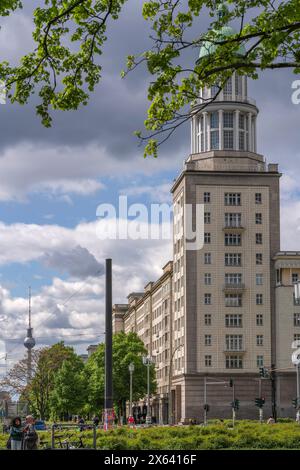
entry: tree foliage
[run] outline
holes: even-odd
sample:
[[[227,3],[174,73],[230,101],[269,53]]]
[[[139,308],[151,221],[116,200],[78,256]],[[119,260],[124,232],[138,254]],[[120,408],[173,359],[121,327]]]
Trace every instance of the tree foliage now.
[[[135,333],[126,334],[122,332],[114,335],[113,340],[113,395],[115,404],[119,410],[124,409],[124,403],[130,399],[130,376],[128,367],[130,363],[134,363],[133,386],[133,400],[138,400],[146,396],[147,392],[147,371],[145,366],[142,361],[142,356],[147,355],[147,351],[143,343]],[[100,344],[98,348],[89,359],[86,365],[86,373],[88,388],[88,407],[90,412],[98,412],[103,409],[104,385],[105,344]],[[151,366],[150,373],[150,390],[153,394],[156,388],[155,373],[154,366]]]
[[[50,397],[50,407],[52,416],[56,418],[60,416],[68,416],[81,413],[84,407],[87,398],[85,377],[84,376],[84,364],[81,358],[74,353],[73,355],[64,361],[54,377],[54,383],[53,390]]]
[[[299,0],[228,0],[229,10],[221,17],[216,17],[216,10],[223,2],[219,0],[149,0],[144,3],[140,2],[142,15],[152,28],[153,47],[137,56],[128,56],[126,73],[145,61],[151,80],[148,93],[150,104],[145,122],[146,134],[136,133],[145,145],[145,155],[157,155],[157,149],[189,116],[187,108],[197,97],[203,85],[217,83],[222,86],[234,70],[256,79],[260,70],[290,68],[297,74],[300,69],[300,5]],[[6,81],[11,101],[26,104],[33,93],[38,93],[41,98],[36,110],[45,126],[51,126],[51,109],[74,110],[87,103],[90,95],[101,78],[101,58],[104,43],[108,39],[106,34],[108,22],[117,20],[124,5],[128,0],[40,0],[33,17],[35,49],[22,57],[15,68],[4,62],[0,66],[0,77]],[[207,39],[215,45],[213,54],[201,61],[187,64],[185,57],[190,48],[199,48]],[[2,0],[0,4],[0,15],[6,15],[22,7],[22,0]],[[237,26],[236,33],[229,37],[220,37],[219,30],[232,22]],[[194,34],[199,18],[207,18],[207,30]],[[242,56],[236,54],[242,44],[247,50]]]

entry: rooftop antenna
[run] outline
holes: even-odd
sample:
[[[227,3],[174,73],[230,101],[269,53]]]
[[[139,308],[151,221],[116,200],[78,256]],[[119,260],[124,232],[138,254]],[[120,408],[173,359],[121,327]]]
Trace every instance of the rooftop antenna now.
[[[28,322],[27,335],[24,341],[24,345],[27,350],[27,383],[29,383],[32,377],[32,354],[31,352],[35,345],[35,340],[32,334],[33,330],[31,326],[31,286],[29,286],[28,291]]]

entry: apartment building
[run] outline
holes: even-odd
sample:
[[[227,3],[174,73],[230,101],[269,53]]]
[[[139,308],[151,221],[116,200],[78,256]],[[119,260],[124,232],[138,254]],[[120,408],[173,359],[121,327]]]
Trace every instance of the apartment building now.
[[[209,416],[229,418],[231,414],[232,389],[229,385],[232,378],[235,388],[235,395],[240,401],[239,417],[257,418],[258,412],[253,403],[258,394],[260,367],[274,368],[273,380],[262,380],[262,393],[266,400],[265,413],[270,414],[276,409],[279,416],[294,416],[291,400],[296,394],[296,374],[291,361],[292,341],[300,338],[300,305],[293,300],[293,284],[300,279],[300,252],[280,252],[280,216],[279,183],[281,175],[277,164],[267,163],[265,158],[257,152],[257,120],[259,111],[254,100],[248,96],[247,77],[234,73],[221,91],[215,86],[204,88],[191,111],[191,154],[185,161],[183,170],[172,185],[174,217],[173,222],[173,262],[164,267],[164,274],[157,282],[148,284],[143,293],[129,294],[126,313],[119,318],[119,328],[125,331],[136,331],[144,342],[150,355],[156,359],[158,384],[158,407],[155,412],[161,422],[165,422],[168,397],[172,394],[172,414],[177,422],[188,423],[190,419],[203,420],[204,382],[206,381],[206,401],[210,406]],[[190,238],[191,229],[198,235],[203,232],[203,246],[196,246]],[[211,44],[204,44],[200,50],[199,61],[210,53]]]

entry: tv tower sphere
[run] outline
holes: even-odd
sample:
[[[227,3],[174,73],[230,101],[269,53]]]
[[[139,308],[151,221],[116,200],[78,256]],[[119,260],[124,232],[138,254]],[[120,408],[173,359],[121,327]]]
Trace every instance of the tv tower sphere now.
[[[32,328],[29,328],[27,331],[27,335],[25,339],[24,340],[24,346],[29,350],[30,350],[34,347],[36,343],[34,338],[32,336]]]

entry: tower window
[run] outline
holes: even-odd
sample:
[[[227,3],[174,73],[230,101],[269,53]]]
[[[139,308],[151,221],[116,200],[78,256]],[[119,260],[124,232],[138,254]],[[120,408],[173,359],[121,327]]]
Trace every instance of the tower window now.
[[[233,128],[233,120],[234,122],[233,116],[233,112],[224,112],[223,115],[223,122],[224,128]]]
[[[218,129],[219,127],[219,116],[218,112],[214,112],[210,114],[210,125],[211,129]]]
[[[263,257],[262,253],[256,253],[256,265],[262,265],[263,263]]]
[[[243,362],[241,357],[239,356],[228,355],[227,357],[226,355],[226,368],[229,369],[242,369],[243,367]]]
[[[225,246],[241,246],[241,235],[239,234],[225,234]]]
[[[260,193],[256,193],[255,196],[255,203],[257,204],[261,204],[262,202],[262,194]]]
[[[263,315],[261,314],[257,314],[256,317],[256,325],[259,326],[263,326]]]
[[[203,197],[204,203],[209,203],[211,202],[210,193],[211,192],[204,192],[204,199]]]
[[[205,355],[205,367],[211,367],[212,365],[212,356],[210,355]]]
[[[262,355],[258,355],[257,358],[257,366],[258,368],[263,367],[264,363],[264,357]]]
[[[256,233],[256,244],[262,244],[262,233]]]
[[[205,253],[204,258],[204,264],[209,265],[210,265],[212,261],[211,260],[211,253]]]
[[[210,224],[211,222],[211,216],[210,212],[205,212],[204,215],[204,223],[206,224]]]
[[[241,205],[241,194],[239,193],[225,193],[224,201],[225,205],[230,206],[237,206]]]
[[[204,243],[206,244],[210,244],[211,242],[211,234],[209,233],[204,233]]]

